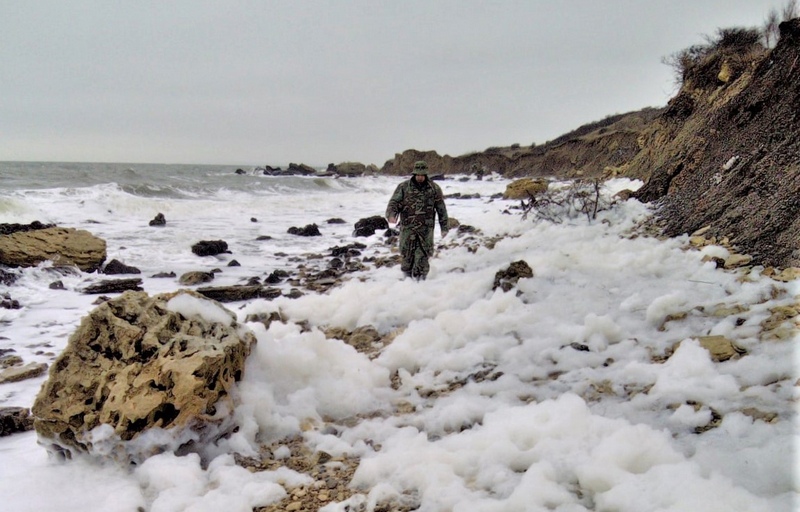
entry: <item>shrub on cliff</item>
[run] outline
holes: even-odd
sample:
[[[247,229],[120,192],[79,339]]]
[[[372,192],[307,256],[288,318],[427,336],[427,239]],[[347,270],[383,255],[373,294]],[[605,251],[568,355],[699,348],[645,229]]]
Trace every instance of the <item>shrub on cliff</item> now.
[[[672,67],[676,76],[676,81],[680,86],[689,83],[696,87],[705,88],[716,86],[736,78],[743,72],[747,65],[764,53],[765,49],[761,42],[763,33],[757,28],[734,27],[730,28],[718,29],[715,36],[705,36],[706,43],[691,46],[662,59],[662,62]],[[722,74],[723,66],[727,70]]]

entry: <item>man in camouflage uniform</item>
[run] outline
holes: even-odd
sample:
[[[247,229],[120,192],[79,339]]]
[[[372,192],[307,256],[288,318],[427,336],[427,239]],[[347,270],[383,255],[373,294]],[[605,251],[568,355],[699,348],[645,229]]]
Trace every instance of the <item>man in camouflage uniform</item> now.
[[[429,179],[427,162],[419,161],[415,163],[411,178],[397,186],[388,204],[386,215],[390,224],[397,222],[399,215],[400,225],[400,250],[402,257],[401,269],[405,274],[418,280],[425,279],[430,269],[429,258],[433,255],[435,218],[437,214],[443,238],[448,232],[448,216],[441,188]]]

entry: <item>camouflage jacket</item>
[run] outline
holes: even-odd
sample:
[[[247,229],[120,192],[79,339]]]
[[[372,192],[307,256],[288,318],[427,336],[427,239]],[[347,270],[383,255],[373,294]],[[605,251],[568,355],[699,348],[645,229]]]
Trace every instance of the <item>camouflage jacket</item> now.
[[[394,217],[399,215],[401,227],[413,231],[423,233],[428,230],[433,230],[435,223],[435,215],[438,215],[439,224],[443,233],[447,231],[448,221],[448,216],[441,188],[429,179],[420,187],[412,183],[413,177],[397,186],[388,204],[386,212],[386,217]]]

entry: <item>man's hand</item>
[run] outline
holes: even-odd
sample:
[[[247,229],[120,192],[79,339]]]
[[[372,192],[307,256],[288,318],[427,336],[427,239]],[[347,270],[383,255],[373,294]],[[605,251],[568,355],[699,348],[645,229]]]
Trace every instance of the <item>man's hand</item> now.
[[[395,224],[397,221],[397,217],[395,216],[392,216],[388,217],[388,222],[391,224]]]

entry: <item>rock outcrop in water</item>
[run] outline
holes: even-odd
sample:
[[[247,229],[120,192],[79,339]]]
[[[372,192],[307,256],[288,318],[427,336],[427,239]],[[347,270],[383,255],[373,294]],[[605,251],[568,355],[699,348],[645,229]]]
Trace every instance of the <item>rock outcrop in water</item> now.
[[[106,258],[106,242],[86,231],[59,227],[38,223],[34,228],[10,230],[6,228],[13,225],[4,224],[0,232],[7,233],[0,236],[0,265],[11,267],[32,267],[49,260],[59,265],[73,265],[86,272],[92,272],[100,268]]]

